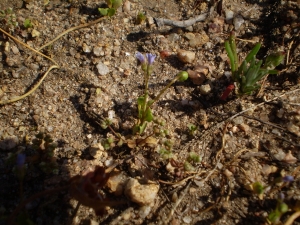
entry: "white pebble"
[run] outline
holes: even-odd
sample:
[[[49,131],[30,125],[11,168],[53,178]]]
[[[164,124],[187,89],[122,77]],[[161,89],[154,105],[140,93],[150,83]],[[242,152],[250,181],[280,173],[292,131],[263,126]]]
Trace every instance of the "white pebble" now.
[[[98,73],[103,76],[104,75],[108,74],[110,72],[108,67],[104,64],[100,62],[99,62],[96,67],[97,67]]]

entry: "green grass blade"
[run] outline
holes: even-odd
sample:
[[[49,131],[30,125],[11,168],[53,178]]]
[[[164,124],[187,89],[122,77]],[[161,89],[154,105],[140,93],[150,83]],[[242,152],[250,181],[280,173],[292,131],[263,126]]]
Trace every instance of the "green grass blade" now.
[[[246,55],[245,61],[248,62],[254,57],[255,57],[255,56],[258,52],[261,46],[261,43],[257,43],[247,56]]]

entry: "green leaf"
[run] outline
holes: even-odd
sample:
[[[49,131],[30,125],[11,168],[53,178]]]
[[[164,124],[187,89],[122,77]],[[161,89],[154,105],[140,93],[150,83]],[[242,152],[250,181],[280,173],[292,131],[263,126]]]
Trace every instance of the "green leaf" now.
[[[98,8],[99,13],[104,16],[106,16],[108,13],[108,8]]]
[[[112,8],[117,9],[122,5],[122,0],[113,0]]]
[[[145,104],[145,98],[144,96],[140,96],[137,101],[138,103],[138,115],[139,119],[142,119],[143,115],[143,111]]]
[[[30,19],[27,18],[27,20],[26,18],[23,24],[25,28],[31,28],[33,26]]]
[[[255,193],[259,194],[263,194],[264,190],[264,187],[263,186],[260,182],[256,182],[252,184],[253,190]]]
[[[153,115],[150,108],[147,108],[146,111],[144,120],[148,122],[151,122],[153,119]]]
[[[254,56],[254,59],[259,50],[261,46],[261,43],[257,43],[249,53],[246,57],[245,60],[247,62],[249,62]]]
[[[109,8],[111,8],[113,3],[113,0],[106,0],[106,2]]]
[[[277,53],[273,53],[269,55],[268,55],[265,61],[264,68],[272,70],[273,69],[277,66],[283,62],[284,57],[284,53],[282,52],[275,52]]]
[[[113,8],[109,8],[108,11],[107,15],[110,17],[111,17],[115,14],[116,10]]]

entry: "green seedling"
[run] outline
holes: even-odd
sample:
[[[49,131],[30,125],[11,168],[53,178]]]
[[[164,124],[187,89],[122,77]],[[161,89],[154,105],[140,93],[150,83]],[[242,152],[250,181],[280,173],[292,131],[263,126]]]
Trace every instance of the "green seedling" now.
[[[34,27],[33,26],[30,19],[27,18],[27,20],[26,18],[23,24],[26,29],[30,28]]]
[[[108,8],[98,8],[99,11],[101,15],[106,16],[112,17],[116,12],[116,11],[122,4],[122,0],[106,0],[106,2],[108,6]]]
[[[133,133],[136,134],[141,134],[145,131],[148,122],[152,122],[154,119],[151,108],[152,105],[159,100],[161,96],[165,93],[168,88],[177,81],[185,81],[188,77],[188,73],[184,71],[179,72],[175,78],[159,92],[157,96],[152,100],[149,99],[149,92],[148,88],[149,84],[149,80],[153,70],[153,64],[156,57],[156,55],[150,53],[146,53],[146,57],[138,51],[136,54],[137,59],[140,61],[142,70],[143,70],[144,74],[144,95],[140,96],[137,101],[138,105],[138,120],[136,124],[133,128]]]
[[[31,157],[27,157],[29,162],[38,163],[39,166],[43,172],[48,173],[54,173],[54,174],[58,173],[58,165],[54,156],[54,151],[58,144],[54,142],[50,135],[41,132],[36,135],[36,138],[32,140],[32,147],[35,151],[36,149],[36,154]]]
[[[193,136],[196,134],[198,127],[196,125],[192,124],[188,124],[188,127],[189,133],[192,137]]]
[[[235,36],[233,32],[229,35],[229,39],[225,41],[225,48],[227,53],[230,60],[230,65],[232,74],[232,78],[236,85],[238,90],[238,94],[241,95],[248,94],[252,94],[256,90],[260,88],[259,81],[261,81],[266,75],[271,74],[277,74],[278,72],[277,70],[273,70],[284,60],[284,55],[282,52],[278,52],[271,54],[267,56],[264,65],[262,60],[257,60],[256,55],[261,47],[261,43],[257,43],[242,62],[240,64],[238,57],[236,49]],[[229,93],[227,93],[226,96],[222,96],[221,99],[226,99]]]
[[[16,27],[18,27],[18,22],[16,21],[16,17],[15,13],[14,13],[12,8],[9,8],[5,10],[0,10],[0,21],[3,26],[4,29],[13,32]]]
[[[143,12],[139,12],[136,19],[137,24],[141,24],[145,22],[146,18],[145,14]]]
[[[271,211],[269,215],[268,214],[267,222],[270,224],[278,224],[279,221],[283,214],[287,212],[289,209],[288,205],[282,201],[284,200],[284,195],[281,193],[277,200],[277,202],[275,210]]]
[[[194,152],[190,152],[189,157],[188,155],[187,159],[188,162],[199,163],[201,161],[201,157],[196,153]]]

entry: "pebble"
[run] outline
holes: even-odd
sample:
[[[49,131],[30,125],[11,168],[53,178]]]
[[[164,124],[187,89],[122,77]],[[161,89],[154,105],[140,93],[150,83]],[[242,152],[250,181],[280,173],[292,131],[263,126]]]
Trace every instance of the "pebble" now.
[[[225,19],[227,23],[231,23],[234,16],[234,12],[230,10],[225,10]]]
[[[206,95],[210,93],[211,92],[211,88],[209,84],[205,84],[207,85],[201,85],[199,89],[201,94],[204,95]]]
[[[192,222],[192,218],[190,216],[186,216],[184,217],[183,218],[183,222],[189,224]]]
[[[40,36],[40,32],[34,29],[33,29],[31,33],[32,37],[39,37]]]
[[[83,43],[83,44],[82,48],[85,53],[90,53],[91,52],[91,48],[87,45],[85,44],[87,43]]]
[[[101,143],[95,143],[97,144],[93,144],[91,147],[90,145],[89,152],[92,157],[96,159],[100,159],[102,156],[104,152],[104,148]]]
[[[139,212],[138,213],[141,218],[145,218],[150,214],[152,207],[150,206],[142,206],[139,210]]]
[[[100,62],[99,62],[96,67],[97,67],[97,68],[99,75],[103,76],[104,75],[108,74],[110,72],[108,67],[104,64]]]
[[[209,38],[207,34],[203,31],[200,35],[200,33],[196,33],[194,38],[189,41],[189,45],[192,47],[200,47],[205,44],[209,41]]]
[[[136,203],[141,206],[150,205],[154,202],[157,197],[157,196],[159,189],[159,185],[155,184],[140,184],[137,179],[131,178],[130,178],[126,185],[125,189],[125,193],[128,198],[132,201]]]
[[[125,184],[127,182],[128,178],[124,173],[118,170],[114,170],[113,173],[112,171],[106,185],[111,190],[109,191],[113,193],[117,196],[123,195],[122,194],[124,190]]]
[[[239,16],[236,16],[233,20],[233,22],[235,30],[239,30],[239,29],[244,22],[245,22],[243,18],[244,17],[237,15]]]
[[[194,52],[180,49],[177,51],[177,55],[180,61],[184,63],[192,63],[195,59],[195,52]]]
[[[203,73],[200,73],[196,71],[188,69],[187,72],[188,72],[189,80],[190,78],[192,82],[196,85],[200,85],[205,81],[206,77]]]
[[[180,38],[181,37],[177,34],[175,33],[171,33],[173,34],[168,35],[167,39],[171,42],[175,42],[179,40]]]
[[[14,54],[18,54],[19,53],[19,49],[15,46],[12,47],[12,51]]]
[[[94,46],[93,52],[95,56],[100,56],[102,51],[102,48],[97,46],[95,48]]]

